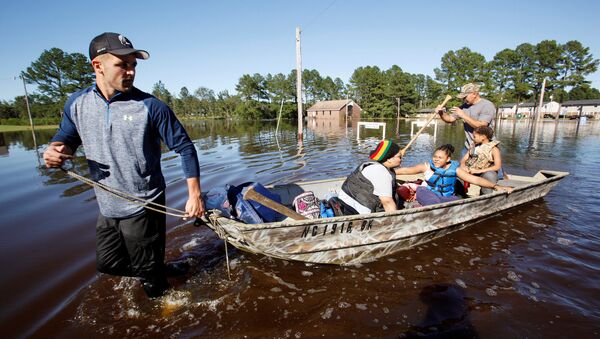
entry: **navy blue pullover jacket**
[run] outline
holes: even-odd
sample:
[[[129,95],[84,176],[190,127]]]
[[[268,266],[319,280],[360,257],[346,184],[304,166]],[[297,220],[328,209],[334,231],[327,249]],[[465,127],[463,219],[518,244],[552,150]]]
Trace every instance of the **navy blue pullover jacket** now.
[[[168,148],[181,155],[184,174],[188,178],[199,177],[199,166],[195,147],[181,124],[168,106],[153,96],[134,88],[128,92],[117,92],[108,102],[94,85],[73,94],[65,104],[63,117],[58,132],[51,140],[65,143],[74,150],[81,145],[87,158],[92,179],[108,186],[143,199],[153,200],[165,190],[165,181],[160,167],[161,153],[161,139]],[[94,188],[102,215],[111,218],[126,218],[141,213],[143,207],[121,199],[99,188]]]

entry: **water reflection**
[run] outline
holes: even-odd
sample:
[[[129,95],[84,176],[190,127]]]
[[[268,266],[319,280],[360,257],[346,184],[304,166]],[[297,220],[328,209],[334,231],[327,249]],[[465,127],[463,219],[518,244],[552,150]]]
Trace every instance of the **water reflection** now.
[[[469,317],[469,306],[464,291],[460,286],[453,284],[435,284],[424,287],[419,294],[419,298],[427,307],[425,317],[409,331],[400,335],[400,338],[480,338]]]
[[[5,138],[4,133],[0,133],[0,156],[8,156],[9,152],[9,149]]]

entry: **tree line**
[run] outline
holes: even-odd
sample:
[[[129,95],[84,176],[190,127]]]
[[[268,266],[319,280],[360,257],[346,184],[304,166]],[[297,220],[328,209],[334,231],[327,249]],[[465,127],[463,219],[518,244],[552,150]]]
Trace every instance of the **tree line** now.
[[[457,93],[462,85],[468,82],[481,83],[483,95],[498,105],[509,102],[538,101],[542,83],[546,79],[546,100],[551,94],[555,101],[590,99],[600,99],[600,91],[590,86],[586,76],[597,71],[600,60],[593,57],[588,48],[577,41],[571,41],[561,44],[553,40],[545,40],[535,44],[523,43],[512,49],[502,49],[489,61],[481,54],[466,47],[442,55],[440,67],[434,69],[435,77],[405,72],[396,64],[385,70],[373,65],[356,68],[347,83],[340,79],[322,75],[315,69],[302,70],[304,109],[320,100],[353,99],[362,107],[364,116],[374,118],[395,117],[399,112],[403,115],[410,115],[422,108],[433,108],[446,93]],[[296,114],[297,97],[295,88],[296,69],[286,74],[244,74],[239,79],[233,94],[226,90],[218,92],[206,87],[199,87],[192,91],[183,86],[178,93],[170,93],[162,81],[158,81],[153,87],[151,93],[168,104],[178,116],[237,119],[275,119],[281,109],[284,118],[293,118]],[[28,83],[36,85],[36,90],[29,97],[32,114],[38,123],[58,120],[68,95],[77,90],[91,85],[95,78],[88,58],[80,53],[67,53],[58,48],[52,48],[43,52],[20,76]],[[11,101],[0,101],[0,121],[5,124],[22,120],[27,116],[24,96],[17,96]]]

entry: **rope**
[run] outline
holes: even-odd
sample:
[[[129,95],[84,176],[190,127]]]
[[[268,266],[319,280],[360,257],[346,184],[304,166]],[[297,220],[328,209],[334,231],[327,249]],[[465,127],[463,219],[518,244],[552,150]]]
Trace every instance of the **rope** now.
[[[100,188],[113,195],[117,197],[132,203],[146,208],[150,210],[181,218],[185,217],[185,212],[181,210],[162,205],[155,202],[138,197],[129,194],[82,176],[69,170],[65,170],[62,166],[61,169],[70,176],[91,186]],[[173,211],[169,213],[167,210]]]
[[[227,238],[225,237],[223,238],[224,242],[225,252],[226,258],[226,262],[228,277],[228,278],[231,282],[231,280],[230,264],[229,259],[227,245]]]
[[[61,169],[70,176],[91,186],[100,188],[117,197],[135,204],[160,213],[177,217],[185,217],[185,212],[181,210],[162,205],[145,199],[134,196],[90,179],[65,169],[62,166]],[[231,280],[231,274],[226,235],[223,235],[225,250],[227,271],[229,280]],[[165,209],[163,210],[148,206],[151,205],[158,207]],[[179,213],[177,214],[165,211],[170,210]]]

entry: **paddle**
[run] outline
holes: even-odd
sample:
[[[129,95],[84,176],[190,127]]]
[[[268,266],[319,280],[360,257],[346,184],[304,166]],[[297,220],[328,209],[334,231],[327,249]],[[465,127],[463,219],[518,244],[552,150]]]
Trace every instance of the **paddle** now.
[[[264,196],[256,191],[255,191],[253,187],[249,187],[247,191],[244,193],[243,198],[245,200],[253,200],[282,214],[295,220],[306,220],[307,218],[299,214],[283,205]]]
[[[405,154],[408,149],[422,132],[428,125],[433,119],[436,116],[438,108],[442,108],[446,105],[448,101],[452,99],[452,96],[448,95],[447,94],[443,102],[438,106],[434,110],[434,111],[428,119],[424,126],[418,131],[407,145],[400,151],[401,155],[403,158]]]

